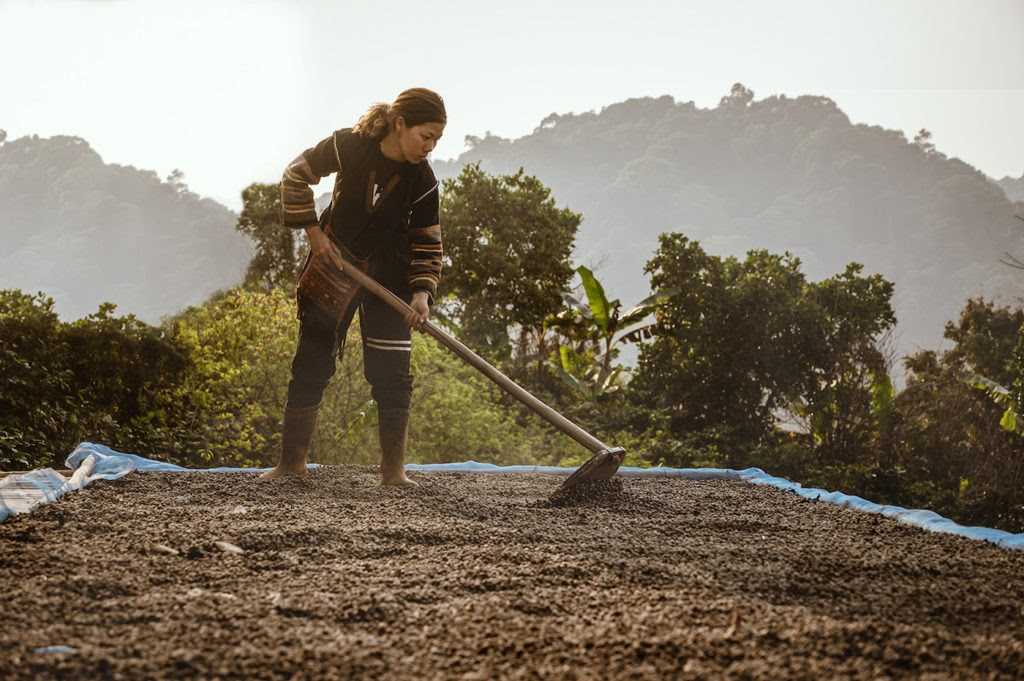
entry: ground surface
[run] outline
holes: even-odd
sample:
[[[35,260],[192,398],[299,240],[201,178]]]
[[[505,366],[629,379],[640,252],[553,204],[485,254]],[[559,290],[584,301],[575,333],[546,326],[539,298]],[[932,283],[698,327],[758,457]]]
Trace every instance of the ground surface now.
[[[795,495],[738,482],[626,478],[603,493],[562,507],[545,502],[558,480],[544,475],[413,474],[423,485],[414,491],[380,489],[369,467],[319,470],[308,480],[259,483],[249,474],[133,474],[113,483],[102,482],[0,526],[0,678],[418,678],[455,679],[514,678],[1020,678],[1024,671],[1024,554],[961,538],[925,532],[873,515],[802,500]],[[35,648],[68,645],[76,652],[43,654]],[[245,553],[226,551],[214,542],[229,542]]]

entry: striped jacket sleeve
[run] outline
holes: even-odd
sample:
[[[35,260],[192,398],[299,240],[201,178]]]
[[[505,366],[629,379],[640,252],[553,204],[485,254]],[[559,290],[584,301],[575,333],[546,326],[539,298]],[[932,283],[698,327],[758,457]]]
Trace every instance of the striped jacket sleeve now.
[[[340,170],[340,159],[337,146],[336,135],[332,134],[313,147],[304,151],[289,164],[285,170],[281,182],[281,197],[283,222],[286,227],[298,229],[318,224],[313,191],[311,187],[319,183],[322,178]]]
[[[408,241],[409,245],[410,265],[408,273],[408,282],[412,291],[425,291],[433,303],[441,273],[443,249],[439,219],[439,185],[432,172],[428,168],[423,181],[411,206]]]

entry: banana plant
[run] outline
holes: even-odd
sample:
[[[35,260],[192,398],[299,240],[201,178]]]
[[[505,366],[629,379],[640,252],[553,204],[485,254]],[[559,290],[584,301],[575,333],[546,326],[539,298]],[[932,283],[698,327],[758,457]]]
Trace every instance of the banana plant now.
[[[1020,434],[1024,434],[1024,420],[1018,412],[1010,390],[996,382],[980,374],[974,374],[968,382],[973,387],[983,391],[998,405],[1005,408],[1004,412],[1000,421],[1000,425],[1003,430]]]
[[[587,357],[577,352],[567,345],[559,345],[559,375],[563,381],[586,400],[593,400],[604,394],[612,393],[620,389],[624,385],[623,376],[624,368],[618,365],[607,372],[603,371],[602,365],[589,361]]]
[[[603,286],[590,269],[580,265],[575,270],[580,277],[586,301],[567,292],[562,295],[567,307],[546,321],[545,327],[557,329],[569,339],[578,341],[579,349],[563,344],[559,348],[559,366],[564,380],[586,396],[591,397],[617,390],[623,385],[625,374],[624,367],[612,365],[619,344],[640,342],[653,336],[657,322],[646,320],[662,302],[678,292],[674,289],[654,293],[623,314],[620,299],[609,300]],[[592,360],[587,362],[590,352],[585,349],[589,343],[597,347]]]

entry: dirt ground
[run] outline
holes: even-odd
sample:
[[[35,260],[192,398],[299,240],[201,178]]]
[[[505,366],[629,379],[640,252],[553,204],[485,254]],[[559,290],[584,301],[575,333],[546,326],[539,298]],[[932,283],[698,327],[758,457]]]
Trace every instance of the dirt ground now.
[[[0,629],[0,679],[151,678],[311,679],[356,677],[446,679],[529,678],[735,678],[739,679],[1020,678],[1024,675],[1024,553],[899,525],[886,518],[804,500],[793,494],[737,482],[627,477],[584,499],[556,507],[545,500],[559,479],[542,475],[412,474],[422,485],[414,490],[381,489],[372,468],[321,468],[306,481],[257,482],[253,474],[132,474],[114,483],[103,482],[0,526],[0,579],[3,625]],[[68,646],[65,652],[37,652],[49,646]]]

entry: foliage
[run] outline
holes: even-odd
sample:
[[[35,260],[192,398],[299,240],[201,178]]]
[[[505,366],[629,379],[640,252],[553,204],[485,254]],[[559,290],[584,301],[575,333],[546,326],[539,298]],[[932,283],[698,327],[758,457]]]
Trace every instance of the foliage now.
[[[775,410],[785,405],[797,393],[799,356],[792,354],[799,344],[791,337],[797,316],[804,314],[799,300],[804,284],[796,259],[752,252],[746,262],[709,256],[697,243],[680,234],[662,235],[660,251],[648,265],[653,290],[675,285],[679,290],[657,312],[658,333],[652,343],[641,347],[637,374],[630,387],[637,400],[651,409],[670,413],[669,430],[679,433],[697,433],[728,423],[739,439],[756,442],[772,430]]]
[[[96,313],[72,323],[61,322],[53,310],[53,300],[41,294],[31,295],[15,290],[0,291],[0,469],[61,465],[64,457],[83,439],[99,440],[126,451],[138,449],[149,451],[151,436],[171,426],[161,395],[180,380],[188,363],[182,352],[157,329],[144,324],[131,315],[115,318],[113,304],[102,304]]]
[[[59,322],[51,299],[10,290],[0,294],[0,470],[58,465],[80,440],[101,441],[115,448],[190,466],[230,465],[239,466],[269,465],[276,461],[280,445],[280,426],[297,330],[294,300],[279,288],[266,292],[238,288],[218,295],[203,305],[187,309],[158,328],[146,325],[131,316],[116,317],[109,303],[92,316],[72,323]],[[558,462],[557,443],[535,423],[524,425],[501,402],[498,389],[427,336],[415,336],[412,362],[416,377],[410,451],[411,460],[430,462],[473,459],[501,463]],[[325,395],[312,458],[323,463],[377,463],[376,411],[363,376],[357,324],[353,324],[339,370]]]
[[[513,350],[512,329],[520,329],[516,350],[524,352],[531,333],[536,334],[547,317],[557,312],[561,305],[561,292],[566,289],[572,272],[568,259],[582,217],[566,208],[558,208],[548,188],[521,169],[513,175],[490,176],[474,164],[465,167],[457,178],[445,181],[441,204],[445,252],[445,273],[440,290],[449,314],[458,327],[462,339],[480,352],[493,358],[512,356]]]
[[[990,301],[978,298],[968,300],[957,322],[946,323],[945,336],[956,345],[946,358],[948,365],[963,365],[972,369],[975,373],[965,379],[971,386],[983,391],[1004,410],[999,423],[1004,430],[1024,434],[1024,420],[1020,417],[1024,403],[1024,310],[996,306]]]
[[[913,139],[913,144],[927,154],[936,153],[936,147],[932,141],[933,135],[928,129],[921,128],[915,135]]]
[[[414,407],[410,427],[410,455],[413,460],[424,462],[440,462],[473,460],[503,464],[540,462],[544,456],[547,463],[558,463],[560,455],[555,453],[569,442],[548,446],[551,434],[548,426],[539,427],[525,418],[525,410],[520,404],[510,409],[505,403],[498,387],[428,336],[416,334],[414,342],[412,364],[416,380],[413,396]]]
[[[174,321],[174,336],[190,349],[196,367],[182,391],[197,407],[188,410],[196,419],[188,430],[194,433],[192,451],[200,455],[202,463],[231,462],[241,465],[267,465],[275,461],[280,444],[280,426],[297,330],[294,302],[280,288],[266,293],[238,289],[200,308],[191,309]],[[515,444],[521,433],[499,405],[497,392],[482,378],[427,336],[415,335],[412,363],[415,379],[409,453],[412,460],[436,462],[472,458],[487,461],[506,461],[525,452]],[[363,372],[358,323],[353,323],[337,371],[323,398],[313,456],[319,462],[373,464],[379,460],[376,431],[377,415]]]
[[[235,289],[214,297],[203,305],[190,308],[164,323],[168,335],[190,357],[190,370],[169,398],[176,414],[176,428],[161,445],[177,461],[192,465],[257,465],[275,462],[291,357],[298,332],[294,303],[282,288],[265,292]]]
[[[1024,326],[1018,331],[1018,340],[1014,350],[1012,358],[1009,364],[1009,370],[1012,377],[1012,382],[1009,391],[1010,403],[1007,408],[1012,409],[1015,415],[1015,429],[1019,432],[1024,429],[1024,390]]]
[[[666,413],[663,430],[682,443],[680,452],[703,448],[730,452],[732,460],[772,449],[778,441],[778,420],[788,418],[813,450],[819,466],[871,467],[871,445],[881,424],[891,418],[891,389],[884,358],[875,341],[896,322],[890,304],[892,285],[879,275],[863,276],[861,266],[851,263],[843,273],[817,283],[807,282],[795,257],[752,250],[744,261],[708,255],[698,243],[680,234],[665,234],[657,253],[648,266],[653,290],[674,286],[679,290],[658,306],[655,339],[641,348],[638,372],[630,387],[630,394],[652,414]],[[651,429],[653,420],[648,414],[636,426]],[[677,458],[662,461],[679,465]]]
[[[813,329],[807,347],[807,377],[797,402],[801,411],[809,416],[810,429],[822,459],[851,465],[869,456],[875,432],[891,415],[892,385],[885,359],[877,344],[878,339],[897,322],[890,304],[894,286],[879,275],[863,276],[860,264],[850,264],[843,273],[807,287],[806,294],[812,303]]]
[[[999,425],[1006,431],[1024,434],[1024,421],[1021,417],[1017,407],[1017,403],[1009,389],[995,382],[980,374],[975,374],[967,380],[969,385],[985,392],[993,402],[1004,409]]]
[[[71,392],[74,378],[69,368],[52,360],[66,354],[59,319],[53,311],[53,300],[41,294],[31,295],[13,290],[2,290],[0,294],[0,433],[0,469],[25,468],[55,465],[59,455],[67,448],[59,445],[65,425],[77,406]]]
[[[956,364],[963,363],[968,365],[978,373],[999,384],[1010,385],[1014,379],[1010,364],[1010,360],[1019,341],[1019,332],[1024,324],[1024,310],[998,306],[981,298],[972,298],[967,301],[956,322],[946,322],[944,337],[955,343],[947,362]]]
[[[283,225],[281,214],[280,184],[252,183],[242,191],[243,208],[235,229],[251,238],[255,247],[255,252],[246,272],[244,285],[267,291],[277,287],[294,287],[299,265],[297,259],[295,233]]]
[[[621,365],[612,365],[619,353],[618,344],[634,343],[651,337],[653,324],[646,320],[655,310],[658,304],[669,297],[674,291],[660,292],[649,297],[630,310],[623,312],[620,299],[609,300],[603,286],[590,269],[580,265],[575,270],[579,276],[586,296],[586,304],[570,293],[563,294],[565,308],[545,321],[545,327],[556,331],[564,337],[564,342],[558,346],[557,369],[576,394],[590,401],[623,388],[628,369]]]
[[[975,524],[989,525],[1017,532],[1024,531],[1024,439],[1000,425],[1006,410],[972,385],[976,370],[975,360],[985,360],[986,353],[974,357],[970,343],[940,354],[933,351],[922,351],[907,358],[906,365],[910,373],[907,388],[896,397],[897,418],[892,440],[894,460],[902,473],[905,502],[930,508],[940,513]],[[976,313],[978,308],[970,306],[964,312]]]

